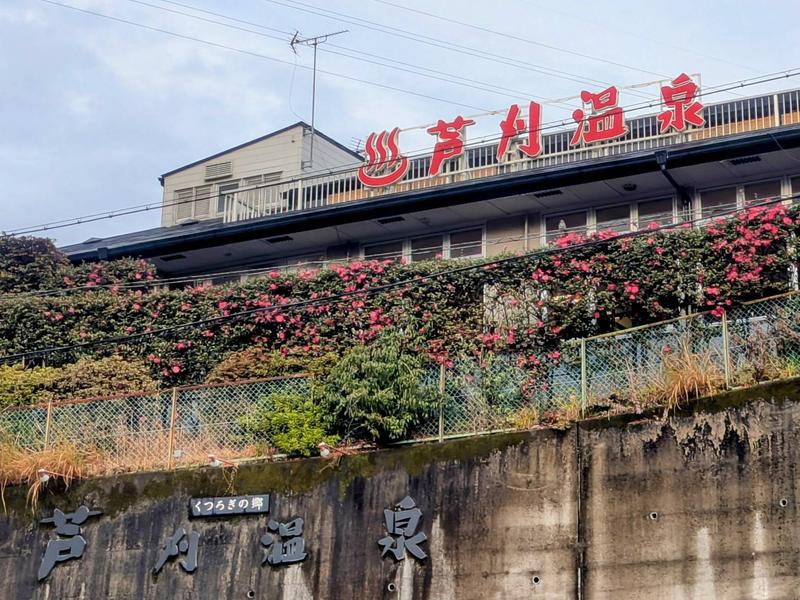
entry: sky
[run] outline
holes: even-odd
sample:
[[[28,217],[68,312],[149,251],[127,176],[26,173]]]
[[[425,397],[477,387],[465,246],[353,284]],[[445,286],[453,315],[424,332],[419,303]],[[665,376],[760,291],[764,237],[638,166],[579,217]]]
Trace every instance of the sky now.
[[[553,2],[549,0],[438,0],[75,0],[52,1],[119,19],[113,20],[39,0],[1,0],[0,5],[0,174],[5,189],[0,198],[0,232],[161,201],[160,174],[311,116],[311,48],[299,47],[295,56],[288,43],[294,31],[305,37],[347,30],[319,47],[316,127],[351,148],[371,132],[401,126],[401,148],[409,154],[433,144],[423,127],[442,119],[500,111],[497,115],[480,116],[469,130],[469,139],[495,134],[509,104],[537,99],[573,98],[565,103],[544,105],[543,123],[569,118],[581,90],[598,91],[610,83],[620,87],[620,105],[629,106],[658,96],[658,84],[682,73],[699,74],[704,89],[800,66],[795,43],[800,4],[795,1],[756,3],[678,0],[668,3],[615,0]],[[59,245],[159,226],[158,209],[46,232]],[[800,87],[799,77],[745,89],[745,95]],[[729,92],[707,97],[706,102],[731,99]],[[424,67],[430,78],[407,72]]]

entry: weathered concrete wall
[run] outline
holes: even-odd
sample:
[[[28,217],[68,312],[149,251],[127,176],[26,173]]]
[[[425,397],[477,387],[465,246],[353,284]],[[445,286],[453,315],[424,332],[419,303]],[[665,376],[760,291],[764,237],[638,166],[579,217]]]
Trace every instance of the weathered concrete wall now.
[[[750,402],[748,397],[728,397],[705,413],[679,415],[666,422],[593,421],[565,431],[542,431],[411,447],[345,458],[337,470],[322,460],[242,466],[234,477],[218,469],[119,477],[82,483],[65,492],[53,490],[42,501],[38,517],[50,515],[55,507],[73,511],[82,503],[104,509],[104,516],[87,521],[82,530],[88,544],[83,558],[58,564],[45,582],[37,585],[36,574],[51,528],[39,525],[25,505],[24,491],[6,492],[10,512],[0,523],[0,600],[200,599],[276,598],[284,600],[329,599],[561,599],[646,600],[711,598],[754,599],[800,598],[800,535],[797,506],[800,496],[795,474],[800,444],[800,402]],[[307,560],[299,565],[276,568],[262,565],[260,539],[269,518],[263,515],[191,520],[188,516],[189,497],[272,493],[271,519],[304,518]],[[410,493],[424,513],[427,561],[381,559],[377,540],[385,534],[382,511]],[[199,566],[195,574],[186,574],[173,561],[157,576],[150,574],[162,544],[180,525],[200,533]],[[800,396],[795,382],[776,391],[779,398]]]

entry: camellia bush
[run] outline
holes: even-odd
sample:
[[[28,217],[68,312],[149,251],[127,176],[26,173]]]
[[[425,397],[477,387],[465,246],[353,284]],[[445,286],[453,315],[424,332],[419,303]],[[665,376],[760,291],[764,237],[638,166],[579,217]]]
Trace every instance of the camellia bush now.
[[[588,239],[569,233],[552,247],[526,256],[472,261],[432,261],[410,264],[389,260],[360,261],[296,274],[273,272],[247,283],[168,290],[135,285],[156,276],[151,264],[133,259],[95,265],[65,266],[49,244],[28,242],[29,262],[18,251],[12,261],[17,271],[29,273],[16,288],[7,283],[0,299],[0,354],[5,355],[52,347],[74,346],[44,355],[45,365],[57,368],[85,357],[98,358],[113,355],[144,365],[161,386],[202,382],[213,372],[219,382],[222,361],[248,360],[235,353],[264,353],[306,359],[327,355],[342,356],[350,349],[370,345],[382,332],[392,331],[404,348],[425,360],[446,365],[458,357],[510,352],[516,356],[520,366],[537,369],[560,360],[563,341],[664,319],[699,310],[710,310],[719,317],[732,304],[789,290],[796,258],[796,242],[800,221],[796,208],[779,205],[751,208],[731,219],[713,221],[708,227],[645,231],[635,236],[620,236],[604,231]],[[41,295],[11,293],[37,285],[55,285],[49,271],[58,272],[64,293]],[[92,343],[118,337],[115,343]],[[40,247],[46,258],[36,258]]]

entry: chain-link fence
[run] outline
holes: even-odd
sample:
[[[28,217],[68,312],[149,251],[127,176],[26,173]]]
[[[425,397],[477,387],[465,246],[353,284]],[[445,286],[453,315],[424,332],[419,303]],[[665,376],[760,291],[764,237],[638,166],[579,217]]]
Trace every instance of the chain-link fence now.
[[[456,361],[450,366],[430,366],[425,372],[426,393],[436,397],[436,410],[408,436],[413,439],[435,439],[502,430],[525,429],[541,423],[567,422],[579,418],[585,411],[619,403],[629,409],[671,402],[679,388],[704,392],[800,374],[800,294],[791,294],[742,305],[718,317],[706,313],[565,343],[545,364],[517,355],[497,355]],[[262,435],[253,420],[270,412],[273,393],[307,395],[310,381],[303,375],[241,383],[178,388],[150,394],[13,408],[0,412],[0,438],[33,451],[65,444],[97,450],[108,471],[158,469],[207,462],[210,454],[225,459],[261,456],[273,452],[273,441]]]
[[[20,447],[37,450],[65,445],[97,451],[107,471],[162,469],[180,465],[207,462],[210,455],[225,459],[269,454],[272,441],[251,431],[247,425],[256,411],[269,410],[272,393],[306,394],[308,382],[303,375],[227,385],[216,385],[175,388],[156,393],[111,398],[56,402],[38,406],[13,408],[0,412],[0,437]]]

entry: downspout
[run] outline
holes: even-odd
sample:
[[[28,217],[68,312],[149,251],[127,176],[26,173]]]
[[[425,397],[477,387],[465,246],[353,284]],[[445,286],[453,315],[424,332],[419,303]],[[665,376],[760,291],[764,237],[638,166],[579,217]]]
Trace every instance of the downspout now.
[[[656,161],[662,174],[676,191],[681,202],[681,208],[682,222],[690,221],[692,216],[691,211],[691,197],[683,186],[678,183],[667,169],[668,153],[666,150],[655,152]]]

